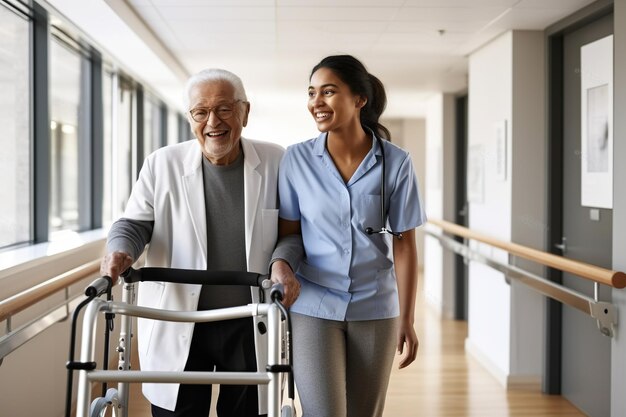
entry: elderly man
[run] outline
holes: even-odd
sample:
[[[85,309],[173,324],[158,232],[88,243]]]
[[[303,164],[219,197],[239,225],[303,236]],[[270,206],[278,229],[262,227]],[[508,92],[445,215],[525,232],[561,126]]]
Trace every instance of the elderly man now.
[[[186,94],[189,122],[197,140],[160,148],[146,159],[123,216],[110,229],[106,254],[102,262],[101,273],[115,279],[140,256],[147,244],[146,265],[175,268],[267,272],[271,262],[272,279],[285,283],[285,303],[291,305],[300,290],[293,273],[302,254],[302,242],[295,236],[286,236],[277,244],[278,203],[277,188],[277,171],[284,150],[277,145],[248,140],[241,137],[242,128],[246,126],[250,107],[241,80],[226,70],[209,69],[192,76],[187,83]],[[178,323],[140,319],[138,336],[141,370],[255,371],[262,356],[259,352],[263,336],[251,318],[212,323]],[[180,310],[209,309],[242,305],[256,301],[258,293],[246,287],[204,286],[164,283],[140,283],[137,304],[161,309]],[[152,405],[152,416],[207,416],[210,408],[211,385],[146,384],[142,391]],[[264,396],[258,394],[257,387],[225,385],[220,388],[217,410],[219,416],[256,416],[265,412]]]

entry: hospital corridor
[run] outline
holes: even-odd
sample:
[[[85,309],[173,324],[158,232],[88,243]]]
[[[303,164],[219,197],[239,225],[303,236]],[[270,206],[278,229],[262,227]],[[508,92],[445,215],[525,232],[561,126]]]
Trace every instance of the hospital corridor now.
[[[626,0],[0,0],[0,417],[197,416],[223,417],[227,412],[274,417],[626,417],[626,192]]]

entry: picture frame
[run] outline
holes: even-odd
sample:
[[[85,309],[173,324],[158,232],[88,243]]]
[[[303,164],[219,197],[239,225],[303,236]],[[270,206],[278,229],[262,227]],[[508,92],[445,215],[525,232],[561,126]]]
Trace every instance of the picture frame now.
[[[508,157],[507,152],[507,123],[505,119],[494,123],[494,141],[495,177],[497,180],[504,181],[507,179],[507,161]]]
[[[605,208],[609,209],[613,207],[613,34],[581,47],[581,148],[580,152],[581,180],[581,205],[586,207]]]
[[[469,145],[468,152],[467,183],[467,196],[468,202],[480,204],[484,202],[484,152],[482,144]]]

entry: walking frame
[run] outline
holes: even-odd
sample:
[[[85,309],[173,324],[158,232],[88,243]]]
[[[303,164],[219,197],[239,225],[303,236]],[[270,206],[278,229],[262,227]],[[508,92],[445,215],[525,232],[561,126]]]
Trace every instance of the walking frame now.
[[[224,272],[189,270],[165,268],[130,268],[123,276],[122,302],[113,301],[111,295],[112,279],[106,276],[96,279],[85,291],[86,298],[73,313],[69,359],[67,363],[68,375],[66,402],[66,417],[70,417],[72,397],[73,371],[78,371],[76,417],[91,417],[104,416],[110,407],[115,417],[128,417],[129,384],[138,382],[200,384],[268,385],[268,417],[295,417],[293,380],[289,313],[282,303],[283,289],[281,284],[272,285],[267,275],[245,272]],[[179,322],[208,322],[256,316],[267,316],[268,349],[267,368],[256,372],[237,372],[143,371],[130,369],[132,330],[132,317]],[[261,302],[241,306],[200,311],[174,311],[135,306],[136,282],[151,281],[211,285],[246,285],[260,288]],[[107,370],[109,337],[115,315],[120,317],[120,327],[117,370]],[[99,370],[95,358],[95,346],[97,318],[99,314],[104,314],[106,321],[105,331],[103,367]],[[77,319],[82,307],[86,307],[83,318],[79,361],[74,361]],[[91,400],[91,385],[95,382],[103,383],[101,396]],[[281,406],[285,380],[287,378],[288,404]],[[117,382],[117,388],[107,388],[108,382]],[[99,298],[106,293],[106,299]]]

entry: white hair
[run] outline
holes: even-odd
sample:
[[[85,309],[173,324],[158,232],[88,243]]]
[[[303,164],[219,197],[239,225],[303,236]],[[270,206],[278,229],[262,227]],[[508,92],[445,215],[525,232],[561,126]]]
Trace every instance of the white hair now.
[[[186,109],[189,109],[191,91],[195,86],[199,84],[217,81],[225,81],[232,85],[235,91],[234,94],[236,100],[247,101],[247,98],[243,84],[240,78],[232,72],[223,69],[214,68],[203,70],[193,75],[187,80],[185,88],[185,93],[183,97],[183,103]]]

